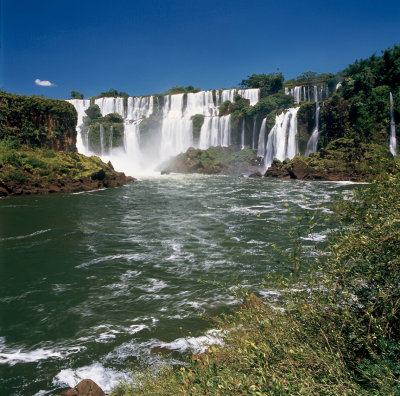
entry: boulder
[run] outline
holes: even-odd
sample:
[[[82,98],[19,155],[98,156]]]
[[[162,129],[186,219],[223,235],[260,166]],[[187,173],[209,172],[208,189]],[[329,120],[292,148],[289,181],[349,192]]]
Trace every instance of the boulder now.
[[[249,178],[258,178],[262,177],[262,174],[258,171],[256,172],[255,172],[249,175]]]
[[[105,171],[102,169],[100,169],[100,170],[92,174],[91,177],[92,180],[97,180],[101,181],[105,179],[106,175]]]
[[[80,382],[73,388],[71,388],[62,392],[60,396],[105,396],[104,392],[95,382],[90,379],[85,379]]]
[[[243,309],[252,309],[259,308],[264,305],[264,303],[261,298],[257,296],[253,293],[250,293],[248,297],[246,299],[241,305],[240,308]]]

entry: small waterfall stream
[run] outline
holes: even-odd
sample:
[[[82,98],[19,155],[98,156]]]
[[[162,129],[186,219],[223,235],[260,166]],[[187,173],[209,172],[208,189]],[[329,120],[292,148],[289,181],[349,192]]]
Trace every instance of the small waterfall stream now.
[[[318,142],[319,134],[319,123],[320,105],[318,95],[318,90],[316,86],[314,87],[315,107],[316,105],[315,119],[315,127],[307,143],[307,146],[305,155],[308,156],[309,154],[317,151]]]
[[[389,144],[390,151],[393,156],[397,156],[397,142],[395,126],[394,108],[392,91],[391,93],[390,91],[390,146]]]

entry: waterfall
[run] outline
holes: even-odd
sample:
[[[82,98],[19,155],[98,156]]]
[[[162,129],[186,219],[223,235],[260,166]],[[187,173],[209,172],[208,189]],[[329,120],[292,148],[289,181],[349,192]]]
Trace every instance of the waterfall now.
[[[237,91],[237,94],[241,96],[245,99],[247,99],[250,101],[250,105],[253,106],[257,103],[258,103],[260,96],[260,90],[258,89],[242,89]]]
[[[199,146],[200,149],[207,149],[213,146],[222,146],[226,147],[230,145],[231,141],[231,115],[219,117],[218,116],[212,117],[205,117],[200,133]]]
[[[297,144],[297,114],[299,107],[288,109],[286,112],[276,116],[275,124],[268,135],[267,145],[264,160],[265,168],[268,168],[271,164],[274,158],[276,158],[281,161],[285,160],[287,158],[291,159],[298,153]]]
[[[243,150],[245,146],[245,120],[243,119],[242,123],[241,140],[241,149]]]
[[[256,120],[255,118],[253,125],[252,140],[252,148],[254,151],[255,147],[255,142],[256,126]]]
[[[391,91],[389,96],[390,100],[390,146],[390,151],[393,156],[397,156],[397,142],[395,126],[394,110],[393,97],[393,96]]]
[[[66,101],[70,103],[76,108],[77,114],[77,148],[78,152],[85,154],[89,152],[89,149],[87,141],[88,137],[82,134],[82,129],[83,117],[86,116],[85,110],[90,106],[90,100],[72,99]]]
[[[100,124],[100,150],[102,156],[104,153],[104,128],[103,124]]]
[[[163,96],[160,101],[155,101],[154,96],[119,98],[108,97],[95,99],[94,103],[99,106],[102,116],[112,113],[118,113],[124,120],[124,149],[112,145],[112,138],[116,131],[110,131],[110,149],[105,152],[104,131],[104,125],[101,133],[104,139],[100,141],[100,156],[106,161],[111,160],[117,170],[121,170],[133,175],[139,174],[141,169],[154,169],[161,163],[193,146],[193,124],[192,117],[197,114],[204,115],[204,121],[200,131],[199,148],[206,149],[212,146],[229,146],[231,142],[231,115],[219,116],[219,105],[226,100],[235,101],[235,96],[239,95],[249,100],[251,105],[255,105],[260,99],[260,89],[237,89],[202,91],[195,93],[168,95]],[[79,152],[89,155],[95,154],[88,147],[88,138],[81,126],[85,111],[90,105],[90,100],[83,100],[68,100],[76,109],[78,114],[77,139],[77,147]],[[143,130],[146,136],[141,140],[139,125],[146,119],[146,125]]]
[[[264,158],[265,154],[265,144],[266,124],[266,118],[264,118],[262,122],[259,134],[258,147],[257,153],[257,157],[259,157]]]
[[[109,152],[111,153],[113,146],[113,134],[114,128],[111,124],[110,128],[110,132],[109,147]]]
[[[162,123],[161,136],[160,159],[164,161],[180,153],[184,152],[193,144],[192,123],[191,119],[186,115],[184,117],[182,113],[183,109],[183,98],[184,94],[177,94],[175,95],[170,95],[168,100],[169,106],[164,109],[164,115]]]
[[[140,132],[139,128],[140,122],[136,121],[132,123],[124,124],[124,147],[126,154],[134,161],[132,162],[138,163],[140,159]]]
[[[310,153],[318,151],[317,150],[319,134],[319,121],[320,105],[318,95],[318,90],[316,86],[314,86],[314,95],[316,108],[315,117],[315,127],[307,143],[307,146],[305,155],[308,156]]]

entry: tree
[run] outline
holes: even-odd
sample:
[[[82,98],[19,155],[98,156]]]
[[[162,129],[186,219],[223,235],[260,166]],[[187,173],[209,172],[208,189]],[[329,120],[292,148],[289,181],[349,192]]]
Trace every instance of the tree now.
[[[108,91],[102,92],[97,96],[97,98],[106,97],[129,97],[129,94],[125,92],[121,91],[117,91],[116,89],[110,88]]]
[[[89,107],[85,112],[91,121],[102,117],[102,115],[99,106],[95,104],[93,104],[89,106]]]
[[[71,99],[83,99],[84,97],[84,95],[74,90],[71,90],[71,95],[70,93]]]
[[[260,88],[262,97],[276,93],[282,89],[284,80],[282,73],[271,73],[267,75],[265,74],[253,74],[247,77],[249,78],[244,80],[240,83],[241,87],[246,89],[251,88]]]

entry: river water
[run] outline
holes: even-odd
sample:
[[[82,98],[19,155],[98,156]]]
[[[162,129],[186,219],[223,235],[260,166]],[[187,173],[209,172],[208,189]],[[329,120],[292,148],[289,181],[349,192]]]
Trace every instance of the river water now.
[[[287,229],[294,223],[293,215],[321,206],[326,207],[336,193],[350,191],[354,186],[343,183],[264,180],[225,176],[172,175],[145,179],[125,187],[82,193],[0,199],[0,395],[48,395],[74,385],[82,378],[92,378],[107,391],[147,364],[154,365],[164,359],[174,362],[179,360],[179,353],[202,350],[208,342],[218,341],[201,314],[216,315],[235,303],[231,290],[239,283],[265,297],[274,296],[274,290],[259,289],[263,276],[273,269],[285,270],[284,265],[271,258],[273,242],[284,248],[289,242],[268,224],[276,224]],[[322,241],[327,233],[322,228],[319,233],[309,236],[308,240]]]

